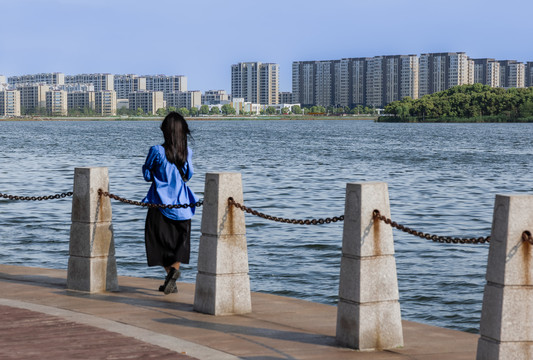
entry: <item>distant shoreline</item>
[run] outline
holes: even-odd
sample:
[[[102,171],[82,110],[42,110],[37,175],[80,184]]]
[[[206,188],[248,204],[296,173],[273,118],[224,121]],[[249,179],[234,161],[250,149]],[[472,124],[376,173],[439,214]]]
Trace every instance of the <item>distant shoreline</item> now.
[[[295,116],[281,116],[246,116],[242,117],[236,116],[218,116],[186,117],[186,121],[218,121],[222,120],[239,121],[274,120],[372,120],[376,120],[378,116]],[[34,117],[0,118],[0,121],[161,121],[163,117],[154,116],[142,117],[133,116],[131,117],[114,116],[110,117],[58,117],[38,116]]]

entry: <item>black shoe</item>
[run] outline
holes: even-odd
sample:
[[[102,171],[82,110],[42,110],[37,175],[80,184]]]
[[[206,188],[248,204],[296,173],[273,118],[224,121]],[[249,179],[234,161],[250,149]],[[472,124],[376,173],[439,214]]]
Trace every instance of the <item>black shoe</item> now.
[[[167,295],[171,293],[176,289],[177,289],[176,285],[176,281],[179,277],[180,275],[180,271],[172,267],[171,268],[169,272],[166,277],[163,291],[165,295]]]
[[[161,285],[158,290],[161,292],[164,292],[165,285]],[[174,290],[174,291],[171,292],[173,293],[178,293],[178,290],[177,285]]]

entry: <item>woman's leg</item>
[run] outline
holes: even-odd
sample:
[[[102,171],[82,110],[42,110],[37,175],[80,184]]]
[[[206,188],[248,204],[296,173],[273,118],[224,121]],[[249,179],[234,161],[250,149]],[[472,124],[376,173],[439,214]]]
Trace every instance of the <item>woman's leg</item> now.
[[[171,268],[176,268],[174,269],[179,270],[180,264],[180,262],[175,262],[175,263],[167,267],[164,267],[167,273],[168,274]]]

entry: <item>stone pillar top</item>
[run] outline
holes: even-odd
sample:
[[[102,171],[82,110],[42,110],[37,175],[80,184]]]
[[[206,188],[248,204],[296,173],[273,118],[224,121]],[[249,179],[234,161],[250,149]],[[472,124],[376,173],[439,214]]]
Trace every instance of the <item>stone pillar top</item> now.
[[[98,193],[99,188],[107,192],[109,191],[108,167],[81,167],[75,168],[72,213],[72,221],[89,223],[100,222],[111,222],[112,214],[110,200],[108,197],[101,197]]]

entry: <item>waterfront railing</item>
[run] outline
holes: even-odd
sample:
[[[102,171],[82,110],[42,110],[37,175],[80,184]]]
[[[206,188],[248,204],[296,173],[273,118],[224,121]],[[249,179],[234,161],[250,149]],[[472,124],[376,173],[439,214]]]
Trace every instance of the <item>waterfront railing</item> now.
[[[194,204],[176,205],[148,204],[123,198],[109,192],[108,168],[75,168],[73,191],[49,196],[19,196],[0,193],[0,198],[11,200],[34,201],[51,200],[72,196],[72,211],[67,278],[67,289],[88,292],[119,291],[113,235],[111,199],[143,207],[168,207],[203,206],[194,305],[196,311],[214,315],[246,314],[252,311],[246,238],[245,213],[282,223],[305,225],[320,225],[344,221],[337,316],[336,340],[342,345],[361,350],[380,350],[404,346],[392,230],[397,229],[421,238],[442,243],[467,244],[490,244],[477,353],[477,359],[497,359],[526,358],[533,350],[533,235],[533,195],[496,195],[491,235],[472,238],[460,238],[428,234],[397,223],[391,219],[387,183],[348,183],[346,189],[345,211],[343,215],[322,219],[290,219],[273,216],[244,206],[241,173],[206,173],[204,199]]]

